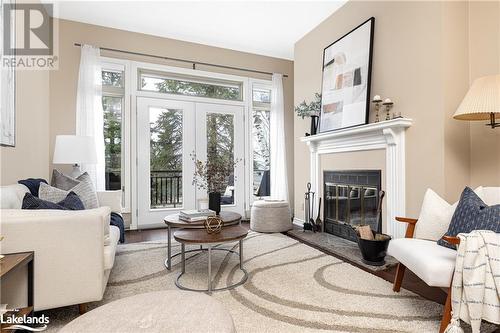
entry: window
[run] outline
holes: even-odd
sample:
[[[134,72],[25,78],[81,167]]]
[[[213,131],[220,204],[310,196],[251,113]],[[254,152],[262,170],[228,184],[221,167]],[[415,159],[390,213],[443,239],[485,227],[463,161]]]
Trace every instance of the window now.
[[[223,80],[217,80],[186,76],[181,76],[174,74],[149,71],[143,70],[139,70],[139,89],[143,91],[150,91],[163,93],[185,95],[237,101],[242,101],[243,97],[242,92],[242,83]]]
[[[252,132],[253,154],[253,194],[260,197],[270,195],[270,112],[271,90],[267,88],[258,88],[254,87],[252,91],[252,113],[253,123]]]
[[[123,144],[122,140],[123,122],[124,100],[125,91],[124,86],[124,72],[120,70],[114,70],[102,69],[102,102],[104,117],[105,162],[105,170],[106,190],[118,190],[122,189],[122,157]]]

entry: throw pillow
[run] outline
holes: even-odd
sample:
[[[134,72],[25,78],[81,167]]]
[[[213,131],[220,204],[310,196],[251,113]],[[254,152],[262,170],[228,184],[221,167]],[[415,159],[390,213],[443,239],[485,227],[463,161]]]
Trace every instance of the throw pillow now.
[[[79,184],[79,180],[76,179],[62,173],[55,169],[54,169],[52,174],[51,185],[56,188],[68,191],[69,190],[73,188],[77,185]]]
[[[85,181],[81,181],[81,182],[71,189],[71,191],[75,192],[80,198],[84,205],[85,209],[91,209],[99,207],[97,196],[92,184]],[[63,199],[67,195],[69,191],[64,190],[42,183],[39,189],[39,196],[41,199],[49,201],[55,203]]]
[[[36,197],[30,193],[26,193],[23,199],[22,209],[46,209],[69,210],[81,210],[85,209],[83,204],[78,195],[73,192],[69,192],[66,197],[62,200],[56,203],[40,199]]]
[[[38,197],[38,194],[40,183],[44,183],[47,184],[47,180],[40,178],[27,178],[29,179],[20,180],[19,179],[18,184],[22,184],[28,188],[31,194]]]
[[[431,189],[426,190],[418,219],[418,222],[415,226],[414,238],[438,241],[446,231],[449,226],[458,203],[451,205]]]
[[[490,230],[500,234],[500,205],[487,206],[474,191],[467,186],[462,193],[460,200],[454,214],[448,230],[445,235],[455,237],[460,233],[469,233],[475,230]],[[437,244],[450,248],[455,249],[455,246],[441,239],[440,239]]]

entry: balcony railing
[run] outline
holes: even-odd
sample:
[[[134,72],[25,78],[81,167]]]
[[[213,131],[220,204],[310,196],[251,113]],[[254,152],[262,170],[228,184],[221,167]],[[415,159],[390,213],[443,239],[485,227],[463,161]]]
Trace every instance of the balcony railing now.
[[[181,206],[183,198],[182,193],[182,170],[156,170],[150,172],[150,192],[151,208],[157,208],[162,207],[175,208]]]

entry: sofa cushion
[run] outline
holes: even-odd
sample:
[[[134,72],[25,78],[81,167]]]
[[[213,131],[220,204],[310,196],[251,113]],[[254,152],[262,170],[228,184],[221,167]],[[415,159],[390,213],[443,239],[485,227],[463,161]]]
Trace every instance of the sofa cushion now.
[[[64,199],[56,203],[44,200],[34,196],[30,193],[26,193],[23,199],[22,205],[22,209],[45,209],[68,210],[84,210],[85,208],[82,202],[78,196],[74,192],[70,191]]]
[[[46,180],[41,178],[29,178],[27,179],[19,180],[18,183],[23,185],[27,187],[33,196],[34,194],[37,198],[39,194],[38,194],[40,183],[43,183],[48,184]]]
[[[87,182],[82,181],[69,191],[75,192],[79,196],[85,207],[85,209],[89,209],[98,208],[97,195],[92,185]],[[41,183],[39,190],[39,197],[44,200],[52,202],[57,202],[61,200],[70,192],[45,184]]]
[[[19,184],[12,184],[14,185],[0,186],[0,209],[21,209],[23,200],[25,193],[29,193],[29,189],[25,185]]]
[[[110,207],[111,211],[116,213],[121,214],[122,210],[122,192],[121,190],[117,190],[111,191],[107,190],[109,191],[97,191],[97,195],[100,207],[105,206],[106,206]]]
[[[114,264],[116,250],[120,235],[120,231],[117,227],[113,226],[109,226],[109,235],[107,236],[108,240],[104,247],[103,251],[104,259],[104,270],[107,270],[112,268]]]
[[[460,200],[454,214],[448,230],[445,235],[455,237],[460,233],[469,233],[474,230],[490,230],[500,234],[500,204],[498,205],[488,206],[473,190],[468,187],[466,187],[462,193]],[[455,249],[455,245],[449,243],[440,239],[438,242],[439,245]]]
[[[456,251],[438,245],[435,241],[431,241],[419,239],[407,238],[400,238],[389,241],[388,254],[395,258],[430,286],[449,288],[455,265],[456,255]]]
[[[482,200],[489,206],[496,205],[500,204],[500,187],[481,187],[481,192],[477,193],[477,190],[474,190]]]
[[[427,189],[426,193],[425,193],[418,220],[418,222],[415,227],[414,237],[416,238],[436,241],[441,238],[448,228],[457,205],[457,203],[451,205],[431,189]]]
[[[80,181],[76,179],[62,173],[55,169],[54,169],[52,174],[51,185],[54,187],[67,191],[73,188],[77,185],[78,185]]]

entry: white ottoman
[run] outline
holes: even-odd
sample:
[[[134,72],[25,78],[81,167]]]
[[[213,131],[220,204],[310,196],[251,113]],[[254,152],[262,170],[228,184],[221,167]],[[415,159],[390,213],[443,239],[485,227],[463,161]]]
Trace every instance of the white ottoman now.
[[[146,293],[124,298],[109,303],[99,307],[73,320],[59,331],[60,333],[95,332],[118,333],[126,333],[195,332],[209,332],[232,333],[236,332],[231,315],[221,302],[205,294],[174,290]]]
[[[288,202],[284,201],[261,200],[259,201],[254,201],[251,211],[250,226],[251,229],[258,232],[282,232],[290,230],[293,228],[290,214],[290,210]]]

